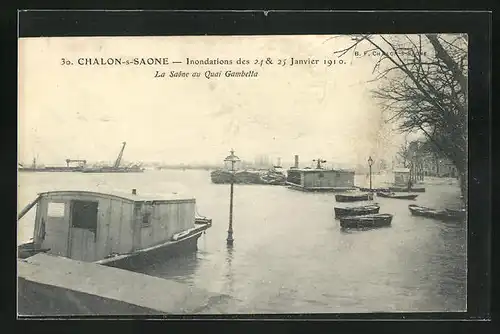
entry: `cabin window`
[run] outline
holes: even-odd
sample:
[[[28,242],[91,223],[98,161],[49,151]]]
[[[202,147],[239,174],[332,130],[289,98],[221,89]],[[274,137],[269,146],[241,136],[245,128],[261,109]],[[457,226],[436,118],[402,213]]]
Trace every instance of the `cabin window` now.
[[[318,176],[319,178],[323,178],[324,177],[324,173],[322,172],[320,172]]]
[[[89,201],[73,200],[71,207],[71,215],[72,227],[86,229],[96,231],[97,229],[98,202]]]
[[[150,226],[151,224],[151,213],[149,212],[145,212],[143,215],[142,222],[142,226],[145,227]]]
[[[65,213],[65,203],[50,202],[48,203],[47,216],[50,217],[54,217],[59,218],[64,217]]]
[[[301,177],[300,172],[296,171],[288,171],[287,180],[288,182],[296,184],[301,184]]]
[[[153,210],[153,206],[150,204],[144,204],[142,208],[142,214],[141,227],[147,227],[151,226],[152,214]]]

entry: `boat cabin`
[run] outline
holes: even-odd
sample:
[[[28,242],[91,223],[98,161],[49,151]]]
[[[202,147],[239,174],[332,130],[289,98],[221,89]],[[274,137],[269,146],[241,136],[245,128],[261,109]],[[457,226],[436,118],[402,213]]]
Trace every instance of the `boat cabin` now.
[[[350,170],[314,168],[316,169],[306,168],[302,169],[294,168],[288,170],[287,177],[287,184],[292,187],[300,190],[309,191],[335,191],[350,190],[354,189],[354,178],[355,172]]]
[[[394,185],[407,187],[410,179],[410,169],[406,168],[399,168],[393,170],[394,178]]]
[[[133,190],[131,194],[113,193],[103,193],[84,191],[54,191],[40,194],[37,205],[33,241],[34,246],[40,249],[48,249],[47,253],[87,262],[92,262],[107,258],[116,254],[124,254],[138,251],[164,243],[172,238],[177,233],[191,229],[195,226],[195,198],[184,198],[174,194],[166,196],[149,196],[139,195]]]

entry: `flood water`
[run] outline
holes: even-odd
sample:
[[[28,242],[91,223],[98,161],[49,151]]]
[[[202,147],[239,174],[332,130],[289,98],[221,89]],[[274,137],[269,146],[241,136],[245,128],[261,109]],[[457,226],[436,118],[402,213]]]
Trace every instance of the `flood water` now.
[[[165,170],[131,174],[35,173],[25,172],[19,174],[19,209],[23,208],[38,192],[67,189],[115,190],[129,192],[135,187],[139,193],[182,193],[196,197],[198,214],[213,218],[213,225],[198,241],[198,252],[192,255],[174,258],[142,270],[146,274],[176,280],[185,284],[232,296],[231,302],[209,306],[203,313],[290,313],[409,312],[464,311],[466,307],[466,225],[458,223],[446,223],[410,215],[408,204],[413,203],[439,208],[460,206],[458,180],[446,179],[429,179],[425,181],[426,193],[420,193],[416,201],[374,198],[381,205],[380,213],[394,213],[392,227],[363,231],[343,232],[334,218],[334,193],[305,193],[279,186],[235,185],[234,210],[234,245],[231,251],[226,246],[229,205],[229,185],[211,184],[209,171],[181,170]],[[19,222],[18,243],[25,242],[32,238],[34,209]],[[385,186],[391,175],[385,177],[374,175],[374,186]],[[366,186],[368,178],[364,175],[356,175],[356,185]]]

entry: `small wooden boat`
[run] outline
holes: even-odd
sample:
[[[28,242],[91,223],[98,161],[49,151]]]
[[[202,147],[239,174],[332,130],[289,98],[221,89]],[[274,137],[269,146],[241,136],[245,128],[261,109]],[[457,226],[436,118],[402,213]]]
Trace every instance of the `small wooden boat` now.
[[[387,198],[401,199],[410,200],[415,200],[418,196],[418,194],[398,194],[391,192],[377,192],[377,196]]]
[[[358,216],[371,214],[375,214],[379,213],[380,207],[378,204],[373,204],[369,205],[360,206],[352,207],[334,207],[335,217],[336,219],[343,217],[354,216]]]
[[[393,215],[389,214],[372,214],[368,215],[356,216],[344,217],[340,218],[340,226],[343,228],[370,228],[383,227],[390,226],[392,221]]]
[[[425,192],[425,188],[423,187],[411,187],[411,188],[399,186],[393,186],[388,188],[388,190],[392,192]]]
[[[445,221],[461,221],[465,220],[466,216],[466,210],[454,210],[448,209],[442,210],[438,210],[417,205],[412,204],[408,206],[409,209],[412,215],[416,216],[420,216]]]
[[[373,194],[369,193],[347,193],[345,194],[337,194],[336,193],[335,198],[337,202],[351,202],[362,201],[373,200]]]
[[[369,188],[360,187],[357,189],[363,192],[390,192],[389,188],[373,188],[371,189]]]

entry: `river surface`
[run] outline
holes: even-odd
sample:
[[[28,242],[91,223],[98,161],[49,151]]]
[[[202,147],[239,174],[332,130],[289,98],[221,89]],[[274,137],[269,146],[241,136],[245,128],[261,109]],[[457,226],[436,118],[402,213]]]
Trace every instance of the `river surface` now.
[[[234,245],[231,251],[226,248],[229,207],[229,185],[211,184],[209,171],[187,170],[148,171],[136,174],[32,173],[28,172],[19,173],[19,209],[23,208],[39,192],[68,189],[110,190],[130,192],[132,188],[144,193],[164,193],[177,192],[196,197],[198,214],[213,218],[213,225],[198,241],[198,253],[179,257],[142,269],[144,273],[178,281],[188,285],[231,296],[231,302],[209,305],[205,313],[291,313],[410,312],[466,311],[466,225],[457,223],[447,223],[411,216],[407,207],[411,203],[440,208],[447,207],[458,207],[460,193],[457,180],[430,178],[423,183],[427,191],[420,194],[416,201],[374,198],[381,205],[380,213],[390,213],[394,215],[391,227],[374,230],[343,232],[334,218],[333,209],[335,202],[333,193],[305,193],[279,186],[235,185],[234,210]],[[18,223],[18,244],[30,240],[33,232],[34,209]],[[374,175],[373,186],[386,186],[392,175]],[[356,175],[356,186],[366,186],[368,182],[366,175]]]

